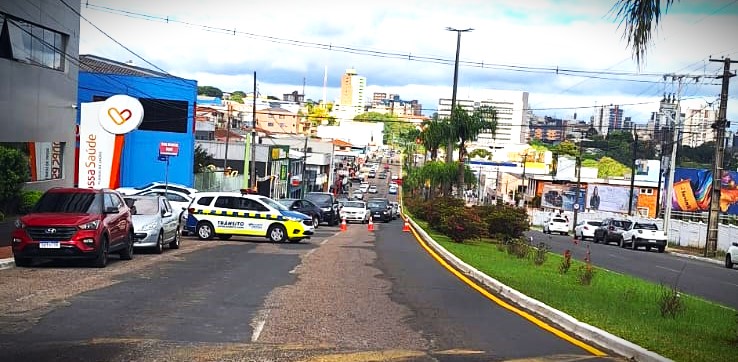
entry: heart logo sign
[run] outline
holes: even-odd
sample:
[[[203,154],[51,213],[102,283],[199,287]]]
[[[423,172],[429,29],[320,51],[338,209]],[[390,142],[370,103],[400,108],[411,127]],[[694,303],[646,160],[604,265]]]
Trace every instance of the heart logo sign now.
[[[116,108],[112,107],[108,109],[108,115],[113,122],[118,125],[122,125],[132,117],[132,113],[129,109],[125,109],[122,111],[120,111]]]
[[[114,95],[105,100],[100,108],[98,116],[98,120],[103,129],[108,132],[114,134],[125,134],[137,129],[143,120],[144,114],[142,104],[137,99],[127,95]]]

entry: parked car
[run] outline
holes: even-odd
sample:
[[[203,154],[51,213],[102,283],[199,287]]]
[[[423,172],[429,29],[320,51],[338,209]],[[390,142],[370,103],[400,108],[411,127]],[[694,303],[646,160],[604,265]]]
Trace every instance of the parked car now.
[[[737,241],[733,241],[728,249],[726,253],[725,260],[725,267],[728,268],[733,268],[734,265],[738,264],[738,243]]]
[[[400,215],[400,207],[398,202],[393,202],[395,201],[389,203],[392,207],[392,211],[393,219],[397,219]]]
[[[198,190],[184,185],[173,183],[156,182],[152,182],[143,186],[135,187],[121,187],[115,190],[122,195],[134,195],[141,194],[145,192],[153,190],[164,191],[166,190],[179,192],[191,195],[198,192]]]
[[[601,225],[601,221],[589,220],[582,220],[577,223],[574,230],[574,234],[575,238],[578,238],[582,240],[586,240],[586,238],[594,238],[594,233],[595,229]]]
[[[273,242],[291,242],[296,243],[306,238],[310,238],[314,233],[313,220],[307,215],[294,211],[289,210],[280,203],[267,197],[255,194],[231,192],[201,192],[196,195],[188,211],[187,228],[202,240],[209,240],[216,236],[223,241],[229,239],[234,235],[265,237]]]
[[[168,245],[170,249],[178,249],[180,245],[179,216],[168,201],[164,196],[144,196],[139,195],[135,196],[125,196],[124,199],[128,207],[131,209],[135,240],[134,245],[135,248],[152,248],[158,255],[162,253],[165,245]]]
[[[666,234],[663,231],[659,230],[657,225],[652,222],[631,222],[624,230],[622,233],[622,240],[621,247],[626,247],[628,244],[634,250],[642,246],[648,251],[655,247],[660,253],[664,252],[667,242]]]
[[[367,223],[369,219],[370,213],[366,203],[362,201],[350,201],[346,202],[340,212],[340,216],[348,222],[354,221],[355,222]]]
[[[312,220],[313,227],[317,228],[324,217],[321,208],[316,205],[312,202],[308,200],[304,199],[280,199],[276,201],[283,205],[288,209],[292,211],[296,211],[309,216]]]
[[[386,223],[392,221],[391,208],[388,200],[384,198],[373,198],[368,200],[367,204],[367,208],[371,211],[371,216],[373,221],[381,221]]]
[[[398,190],[398,187],[395,185],[390,185],[388,191],[389,194],[397,194]]]
[[[626,219],[607,218],[603,220],[601,225],[596,230],[593,238],[595,243],[602,242],[606,244],[613,243],[613,242],[623,247],[623,237],[622,232],[629,228],[632,222]]]
[[[376,185],[370,185],[368,189],[368,193],[374,194],[378,193],[378,189]]]
[[[363,200],[364,198],[364,193],[360,190],[355,190],[353,193],[353,198],[356,200]]]
[[[187,210],[193,198],[194,194],[189,195],[181,192],[170,190],[166,191],[152,190],[141,193],[140,195],[148,196],[152,195],[159,196],[165,196],[172,208],[174,214],[179,215],[179,225],[180,235],[188,235],[189,233],[185,227],[187,216]]]
[[[130,210],[118,192],[108,189],[64,188],[52,188],[44,193],[30,213],[17,219],[11,235],[14,258],[17,266],[29,266],[34,258],[53,259],[89,259],[94,267],[106,267],[110,253],[119,253],[121,259],[130,260],[133,256],[133,224]]]
[[[560,216],[554,216],[548,218],[548,220],[544,223],[543,228],[543,233],[550,234],[555,232],[563,235],[567,235],[569,231],[568,221],[564,217]]]
[[[310,192],[305,195],[305,198],[321,208],[322,212],[322,216],[321,222],[325,222],[332,226],[338,225],[340,222],[339,208],[340,209],[339,203],[332,193],[318,192]]]
[[[360,188],[359,188],[362,193],[368,193],[368,190],[370,186],[368,183],[363,182],[360,184]]]

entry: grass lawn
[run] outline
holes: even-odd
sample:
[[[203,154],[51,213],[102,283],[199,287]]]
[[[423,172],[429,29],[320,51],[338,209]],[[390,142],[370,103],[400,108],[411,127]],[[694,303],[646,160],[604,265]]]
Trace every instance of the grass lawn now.
[[[595,275],[591,285],[585,287],[579,283],[578,276],[583,263],[574,259],[568,273],[560,274],[558,269],[564,256],[549,253],[546,262],[540,266],[534,265],[531,259],[519,259],[499,250],[497,245],[484,242],[458,244],[432,230],[422,221],[418,221],[419,225],[446,249],[477,269],[507,285],[527,295],[583,321],[676,361],[738,361],[738,311],[694,297],[682,294],[680,298],[684,304],[683,312],[674,318],[661,317],[658,301],[661,294],[668,288],[630,276],[615,273],[595,267]]]

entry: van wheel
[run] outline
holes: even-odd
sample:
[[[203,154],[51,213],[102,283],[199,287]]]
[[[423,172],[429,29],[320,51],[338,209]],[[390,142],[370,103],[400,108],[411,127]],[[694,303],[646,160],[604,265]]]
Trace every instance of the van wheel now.
[[[107,237],[103,237],[101,242],[101,246],[97,256],[93,261],[93,266],[98,268],[102,268],[106,267],[108,260],[108,246],[109,248]]]
[[[271,226],[268,230],[267,235],[270,241],[277,243],[280,243],[285,241],[287,237],[287,232],[283,225],[276,224]]]
[[[202,240],[209,240],[213,238],[214,236],[214,230],[212,224],[206,221],[197,224],[196,231],[198,238]]]
[[[123,260],[131,260],[133,257],[134,250],[133,246],[134,242],[134,236],[132,232],[129,232],[126,240],[124,249],[120,252],[120,259]]]

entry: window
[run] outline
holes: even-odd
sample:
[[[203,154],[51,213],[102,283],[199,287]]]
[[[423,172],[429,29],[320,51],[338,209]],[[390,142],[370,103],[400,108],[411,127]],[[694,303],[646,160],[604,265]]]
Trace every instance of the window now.
[[[269,122],[266,124],[270,127],[273,127],[274,125],[274,123],[273,122]]]
[[[197,204],[200,205],[205,206],[209,206],[213,200],[214,197],[203,197],[197,201]]]
[[[641,188],[640,190],[640,194],[649,195],[653,195],[653,189],[649,188]]]
[[[0,13],[0,23],[1,27],[0,40],[0,57],[40,66],[61,71],[64,71],[64,56],[66,48],[66,35],[42,27],[2,13]]]
[[[284,115],[279,115],[279,119],[284,119]]]
[[[223,208],[231,208],[234,204],[234,200],[233,202],[234,197],[222,196],[224,197],[218,197],[214,205],[214,207]]]

